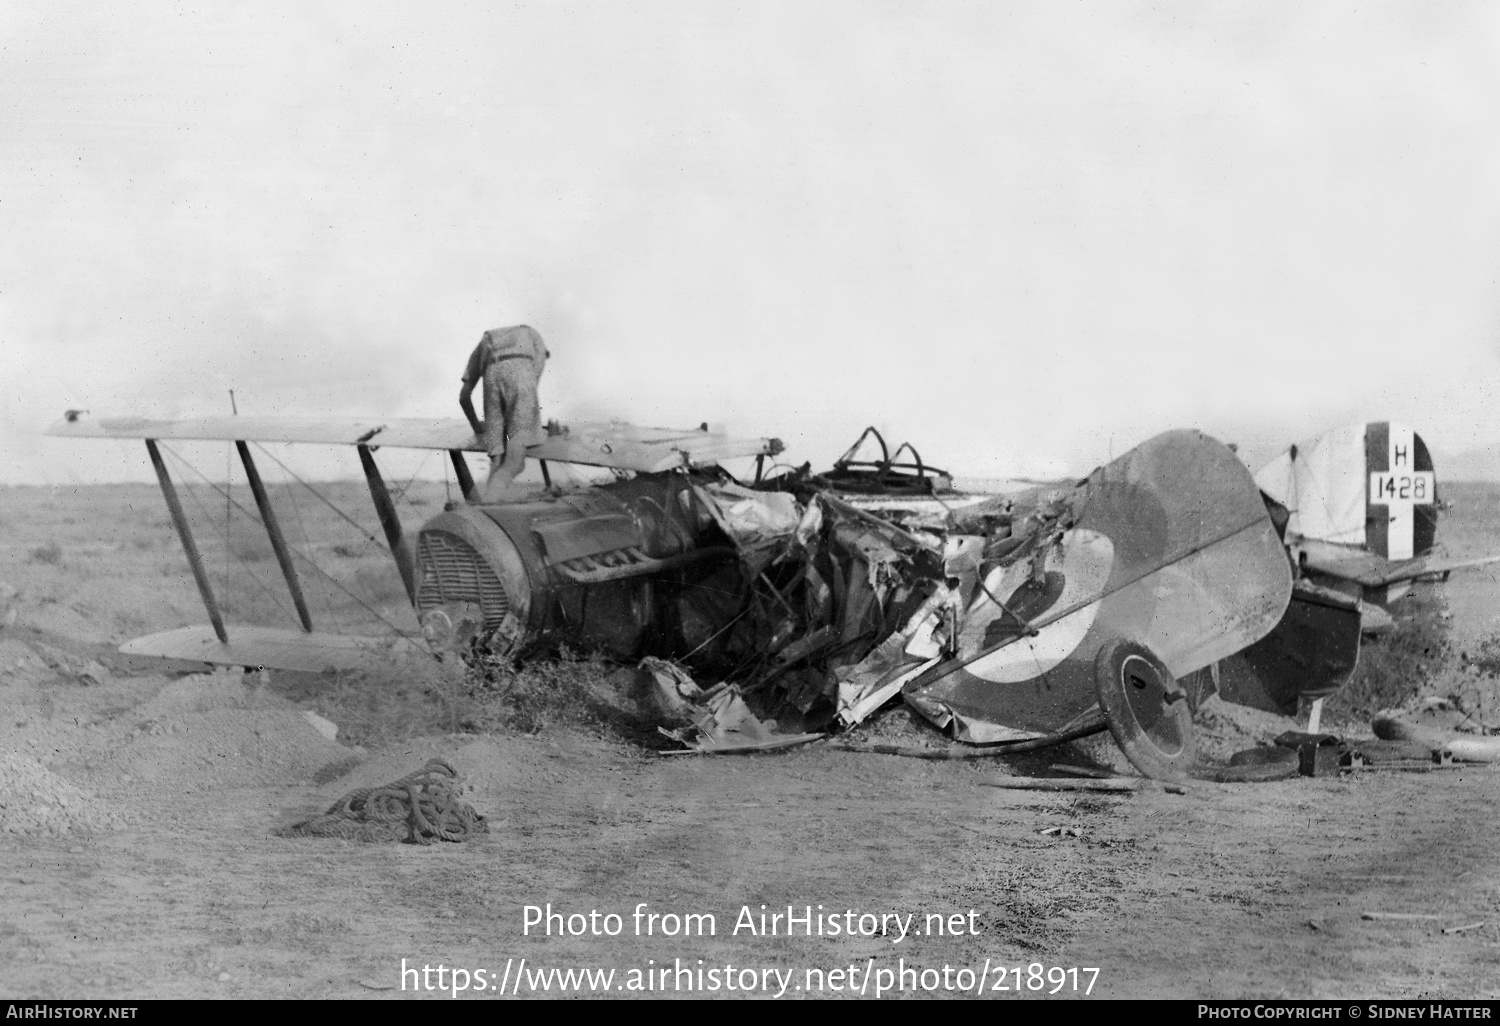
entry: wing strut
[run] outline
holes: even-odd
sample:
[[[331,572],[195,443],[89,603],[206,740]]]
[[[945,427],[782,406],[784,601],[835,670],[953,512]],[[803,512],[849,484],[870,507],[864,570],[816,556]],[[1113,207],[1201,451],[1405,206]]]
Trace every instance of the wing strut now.
[[[168,507],[186,554],[215,633],[221,643],[227,643],[227,636],[221,615],[204,567],[201,555],[195,542],[175,489],[159,451],[156,440],[147,438],[146,445]]]
[[[464,500],[472,502],[475,488],[475,484],[469,467],[465,460],[463,450],[452,449],[448,451]]]
[[[310,633],[314,630],[309,611],[287,546],[274,511],[248,447],[244,441],[236,441],[236,446],[261,515],[263,523],[288,587],[304,631]]]
[[[368,445],[359,444],[357,448],[366,477],[373,503],[386,535],[389,547],[401,576],[410,601],[415,607],[416,595],[414,568],[410,553],[404,544],[401,524],[392,500]]]

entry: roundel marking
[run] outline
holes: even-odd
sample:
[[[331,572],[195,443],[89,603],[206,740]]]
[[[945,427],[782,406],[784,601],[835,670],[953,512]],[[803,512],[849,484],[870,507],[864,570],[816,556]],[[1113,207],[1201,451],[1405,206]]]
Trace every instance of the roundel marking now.
[[[1035,637],[1022,637],[963,666],[965,673],[992,683],[1017,683],[1030,680],[1050,671],[1074,653],[1096,619],[1114,560],[1113,544],[1108,537],[1096,531],[1080,528],[1066,532],[1060,545],[1047,554],[1045,570],[1063,575],[1063,589],[1049,608],[1064,609],[1083,603],[1076,609],[1041,628]],[[1007,568],[995,568],[984,583],[991,593],[1004,603],[1027,581],[1028,571],[1023,560]],[[983,590],[970,608],[963,634],[966,643],[982,636],[985,625],[1004,614]]]

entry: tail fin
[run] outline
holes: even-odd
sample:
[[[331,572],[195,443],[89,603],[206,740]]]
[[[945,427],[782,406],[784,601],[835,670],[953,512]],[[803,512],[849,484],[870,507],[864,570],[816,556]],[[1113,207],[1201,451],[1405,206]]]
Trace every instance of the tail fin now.
[[[1427,445],[1409,426],[1393,422],[1375,422],[1345,426],[1290,448],[1260,470],[1255,478],[1262,491],[1289,510],[1288,537],[1362,547],[1385,559],[1400,560],[1426,555],[1434,545],[1437,511],[1436,479]]]
[[[1408,426],[1392,422],[1379,422],[1366,425],[1365,450],[1367,474],[1367,548],[1390,560],[1408,559],[1428,554],[1434,546],[1437,514],[1436,480],[1429,452],[1423,440]]]

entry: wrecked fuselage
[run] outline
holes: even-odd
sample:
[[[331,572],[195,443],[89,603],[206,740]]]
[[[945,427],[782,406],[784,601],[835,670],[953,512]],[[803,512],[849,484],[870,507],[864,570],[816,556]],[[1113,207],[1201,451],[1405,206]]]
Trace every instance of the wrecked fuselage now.
[[[1281,624],[1293,592],[1292,569],[1254,480],[1230,449],[1196,431],[1173,431],[1151,439],[1070,488],[931,512],[882,507],[878,497],[852,501],[803,471],[745,488],[718,472],[686,471],[641,475],[577,493],[505,505],[456,507],[427,522],[419,535],[417,604],[427,641],[436,649],[510,654],[549,641],[596,648],[623,659],[649,654],[684,660],[698,672],[729,682],[748,713],[786,734],[855,724],[896,695],[958,740],[980,744],[1031,743],[1109,728],[1138,768],[1155,776],[1181,775],[1194,759],[1189,708],[1213,682],[1199,673],[1260,643]],[[1297,622],[1283,629],[1294,642],[1307,632]],[[1284,680],[1274,701],[1288,700]]]
[[[1195,431],[1177,431],[1158,436],[1091,474],[1067,496],[1030,559],[988,566],[983,591],[970,607],[953,656],[905,686],[906,700],[937,724],[950,720],[954,735],[977,743],[1015,741],[1075,730],[1100,713],[1135,765],[1147,771],[1189,766],[1193,758],[1188,696],[1175,681],[1243,649],[1271,633],[1286,609],[1293,585],[1290,565],[1254,482],[1230,449]]]

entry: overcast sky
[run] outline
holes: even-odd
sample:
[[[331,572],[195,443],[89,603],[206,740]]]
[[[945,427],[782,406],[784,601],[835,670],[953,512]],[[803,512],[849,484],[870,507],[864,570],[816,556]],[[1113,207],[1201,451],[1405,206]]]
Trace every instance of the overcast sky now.
[[[5,0],[0,26],[0,482],[109,481],[150,476],[139,443],[47,441],[36,433],[68,407],[162,415],[227,413],[233,387],[241,412],[453,416],[461,367],[484,328],[526,321],[543,333],[554,355],[542,384],[543,416],[691,426],[707,419],[737,433],[781,435],[797,458],[826,464],[869,422],[956,472],[983,477],[1081,472],[1161,430],[1188,425],[1241,444],[1252,461],[1324,428],[1359,419],[1406,419],[1441,453],[1500,441],[1494,401],[1500,365],[1500,5],[1483,3],[461,3],[70,3]]]

